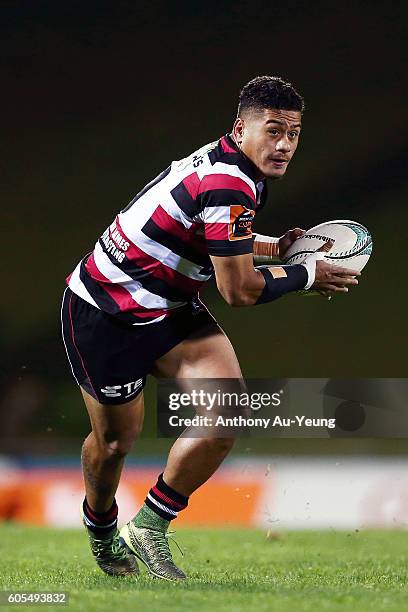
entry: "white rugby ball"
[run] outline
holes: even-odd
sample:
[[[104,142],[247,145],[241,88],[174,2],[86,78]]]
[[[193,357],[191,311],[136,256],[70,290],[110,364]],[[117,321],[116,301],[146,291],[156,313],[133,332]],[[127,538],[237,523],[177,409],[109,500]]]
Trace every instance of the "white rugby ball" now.
[[[308,230],[290,246],[283,258],[284,263],[292,265],[301,263],[309,254],[314,252],[330,240],[335,242],[325,256],[325,260],[331,264],[350,268],[357,271],[361,271],[367,263],[372,252],[372,238],[367,228],[357,222],[350,220],[335,220],[320,224]]]

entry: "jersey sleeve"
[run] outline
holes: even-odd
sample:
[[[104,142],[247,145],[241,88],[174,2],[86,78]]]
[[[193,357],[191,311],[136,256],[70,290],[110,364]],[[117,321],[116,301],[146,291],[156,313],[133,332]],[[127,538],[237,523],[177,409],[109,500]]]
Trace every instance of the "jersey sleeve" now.
[[[200,188],[201,192],[202,210],[200,217],[204,225],[204,232],[209,254],[217,256],[234,256],[253,252],[253,238],[252,227],[255,214],[255,196],[250,186],[241,179],[227,175],[209,175],[203,179]]]

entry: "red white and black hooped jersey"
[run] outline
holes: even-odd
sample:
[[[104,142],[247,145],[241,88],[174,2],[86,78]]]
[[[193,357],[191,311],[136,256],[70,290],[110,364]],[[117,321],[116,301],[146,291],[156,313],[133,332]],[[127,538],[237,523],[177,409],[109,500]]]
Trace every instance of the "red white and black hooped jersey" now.
[[[253,252],[252,223],[256,210],[264,205],[266,198],[266,181],[256,182],[256,167],[238,150],[231,136],[227,135],[201,148],[182,160],[175,161],[141,191],[117,216],[96,243],[93,252],[85,256],[67,279],[70,289],[93,306],[134,324],[145,324],[157,322],[177,311],[194,298],[205,281],[211,277],[213,269],[209,255],[230,256]]]

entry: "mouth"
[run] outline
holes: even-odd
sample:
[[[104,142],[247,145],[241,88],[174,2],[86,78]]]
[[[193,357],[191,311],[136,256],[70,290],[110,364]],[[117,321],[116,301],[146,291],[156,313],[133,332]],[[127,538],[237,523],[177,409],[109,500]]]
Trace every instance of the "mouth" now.
[[[288,160],[283,158],[270,158],[270,160],[275,167],[277,168],[281,168],[285,166],[288,162]]]

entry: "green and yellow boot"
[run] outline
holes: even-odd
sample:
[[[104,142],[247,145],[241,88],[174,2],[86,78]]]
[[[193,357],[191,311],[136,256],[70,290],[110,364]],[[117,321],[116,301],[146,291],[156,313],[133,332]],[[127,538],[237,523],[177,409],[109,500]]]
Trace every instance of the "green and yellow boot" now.
[[[171,581],[182,580],[186,579],[184,572],[174,564],[168,541],[170,535],[167,531],[169,522],[159,516],[148,507],[144,505],[137,515],[122,528],[120,532],[120,543],[125,551],[136,556],[141,561],[142,561],[152,575],[158,578]]]
[[[139,575],[139,570],[135,556],[123,547],[119,541],[119,531],[117,527],[106,533],[98,535],[88,528],[85,521],[82,505],[80,510],[82,521],[87,531],[89,538],[91,550],[96,562],[102,571],[112,576]]]

